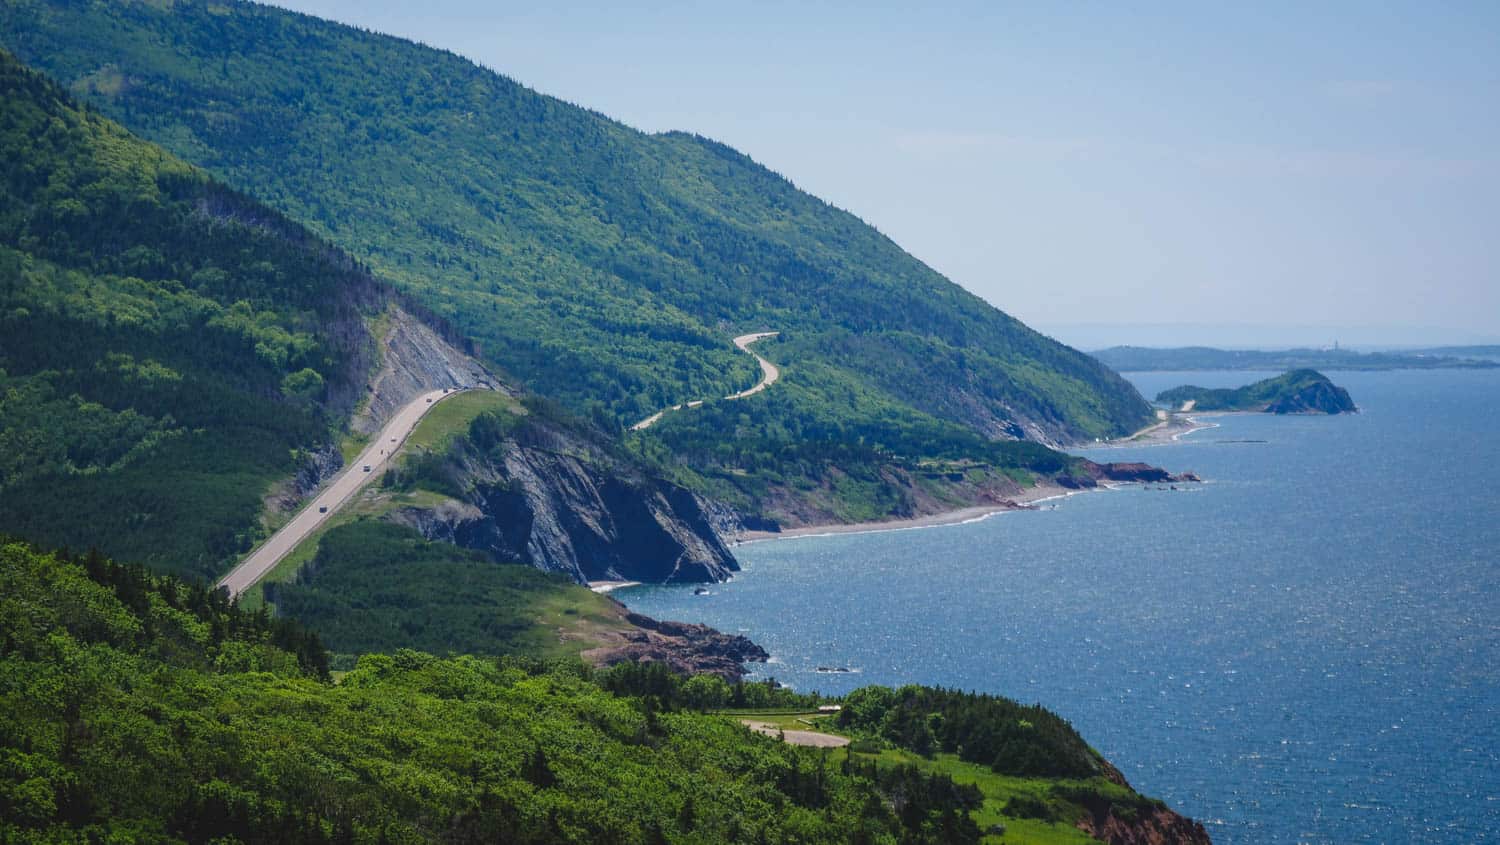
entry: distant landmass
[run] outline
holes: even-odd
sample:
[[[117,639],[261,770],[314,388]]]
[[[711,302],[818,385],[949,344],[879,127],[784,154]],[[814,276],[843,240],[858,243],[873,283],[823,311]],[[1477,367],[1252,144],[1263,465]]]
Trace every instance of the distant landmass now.
[[[1212,389],[1186,385],[1162,392],[1155,398],[1158,403],[1188,411],[1250,411],[1283,414],[1335,414],[1356,412],[1357,408],[1346,390],[1335,385],[1324,375],[1312,369],[1298,369],[1236,389]]]
[[[1173,370],[1281,370],[1304,369],[1355,370],[1490,368],[1500,366],[1500,346],[1449,347],[1399,352],[1390,351],[1360,352],[1346,349],[1228,350],[1206,347],[1155,348],[1128,346],[1116,346],[1090,353],[1096,358],[1118,372]]]
[[[1472,359],[1492,359],[1500,362],[1500,345],[1467,345],[1463,346],[1451,346],[1435,347],[1411,350],[1409,354],[1451,356]]]

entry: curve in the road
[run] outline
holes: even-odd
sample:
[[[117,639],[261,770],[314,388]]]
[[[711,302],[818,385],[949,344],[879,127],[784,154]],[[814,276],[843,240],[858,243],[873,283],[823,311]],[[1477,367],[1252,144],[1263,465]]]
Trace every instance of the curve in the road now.
[[[219,581],[217,586],[227,588],[232,598],[240,596],[269,572],[316,529],[352,499],[354,494],[376,478],[399,450],[421,419],[442,400],[467,391],[459,389],[431,391],[418,397],[397,411],[366,448],[295,516]]]
[[[733,343],[737,348],[753,356],[761,367],[762,377],[754,386],[743,391],[726,396],[725,400],[737,400],[752,396],[766,389],[780,378],[779,368],[749,348],[751,344],[763,339],[779,335],[779,330],[742,335],[734,338]],[[659,421],[667,412],[680,410],[685,407],[697,407],[703,404],[703,400],[696,400],[672,406],[656,413],[631,426],[631,430],[636,431],[644,430]]]

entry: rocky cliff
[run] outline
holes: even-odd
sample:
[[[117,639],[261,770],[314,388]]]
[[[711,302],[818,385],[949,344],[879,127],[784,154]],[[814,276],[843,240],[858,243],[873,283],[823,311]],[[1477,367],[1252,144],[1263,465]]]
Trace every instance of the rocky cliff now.
[[[739,567],[715,530],[723,515],[697,495],[678,486],[644,475],[576,432],[553,422],[529,416],[518,432],[486,448],[467,438],[457,438],[435,472],[453,489],[462,491],[459,502],[430,508],[405,508],[392,516],[428,536],[487,552],[500,559],[522,560],[543,569],[567,573],[577,581],[626,580],[656,583],[722,581]]]
[[[1085,813],[1076,823],[1077,827],[1107,845],[1211,845],[1211,839],[1202,823],[1177,813],[1158,800],[1136,793],[1131,799],[1112,799],[1094,790],[1054,786],[1053,791],[1079,804]],[[1107,780],[1136,792],[1119,769],[1107,760],[1102,760],[1103,775]]]
[[[433,327],[394,303],[386,310],[378,346],[380,365],[368,381],[366,400],[352,418],[350,428],[357,433],[367,435],[379,430],[392,413],[421,394],[435,389],[486,386],[512,395],[511,389],[475,359],[449,342]]]
[[[1138,462],[1115,462],[1101,464],[1086,460],[1081,463],[1086,474],[1084,477],[1060,478],[1059,483],[1063,485],[1078,488],[1092,487],[1103,481],[1109,481],[1123,483],[1162,483],[1201,482],[1200,478],[1192,472],[1173,474],[1161,468]]]
[[[746,673],[744,664],[748,662],[765,662],[770,655],[761,647],[742,635],[725,634],[704,625],[656,620],[639,614],[627,612],[624,617],[635,629],[608,637],[616,641],[582,653],[582,658],[597,666],[610,666],[624,662],[660,662],[683,674],[715,674],[732,682],[741,680]]]
[[[1161,805],[1153,805],[1125,810],[1104,801],[1092,806],[1086,806],[1087,813],[1078,823],[1078,828],[1108,845],[1211,845],[1211,839],[1202,823],[1181,815]]]
[[[596,431],[537,401],[506,439],[479,445],[457,432],[450,449],[424,468],[452,498],[436,506],[398,510],[391,518],[415,528],[428,537],[488,552],[499,559],[524,561],[542,569],[567,573],[577,581],[613,580],[710,582],[723,580],[739,566],[719,539],[719,529],[734,522],[735,516],[680,487],[651,477]],[[378,429],[394,411],[421,393],[437,388],[483,385],[511,396],[519,394],[431,324],[395,303],[381,317],[378,347],[380,358],[368,381],[368,399],[353,417],[352,430],[367,434]],[[309,464],[308,481],[337,468],[336,456],[321,456]]]

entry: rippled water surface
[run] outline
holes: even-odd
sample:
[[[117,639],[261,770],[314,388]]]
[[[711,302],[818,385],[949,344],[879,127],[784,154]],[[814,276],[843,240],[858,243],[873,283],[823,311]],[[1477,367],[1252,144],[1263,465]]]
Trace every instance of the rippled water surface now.
[[[1500,372],[1333,373],[1364,411],[1351,417],[1231,416],[1177,444],[1093,451],[1095,460],[1141,460],[1203,475],[1209,482],[1176,491],[1138,487],[1070,497],[1040,511],[1001,514],[979,522],[942,528],[783,540],[741,546],[743,574],[701,597],[688,588],[639,587],[619,594],[635,610],[746,633],[775,655],[765,672],[799,688],[841,692],[864,684],[917,682],[970,688],[1042,703],[1064,715],[1140,789],[1205,822],[1217,843],[1500,842],[1500,498],[1493,475],[1500,462]],[[1237,386],[1264,373],[1150,374],[1132,376],[1145,395],[1188,381],[1209,386]],[[850,667],[856,674],[820,674],[818,667]]]

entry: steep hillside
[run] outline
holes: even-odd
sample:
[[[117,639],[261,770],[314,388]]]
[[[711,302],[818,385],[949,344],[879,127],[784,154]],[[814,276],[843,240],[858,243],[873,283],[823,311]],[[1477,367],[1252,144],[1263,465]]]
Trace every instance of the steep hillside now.
[[[774,351],[800,416],[826,416],[834,442],[849,442],[853,425],[895,433],[936,423],[992,436],[1063,442],[1129,433],[1150,419],[1149,408],[1128,384],[1093,359],[1041,336],[938,275],[852,215],[830,207],[728,147],[688,134],[645,135],[594,113],[537,93],[449,53],[271,8],[235,2],[75,3],[9,0],[0,6],[0,40],[133,129],[272,203],[374,266],[480,340],[484,353],[538,391],[618,428],[686,399],[725,395],[755,383],[755,363],[728,343],[738,332],[780,328],[784,338]],[[777,420],[746,401],[739,430],[782,444],[796,442]],[[673,445],[667,428],[649,435]]]
[[[266,492],[276,480],[291,475],[353,408],[373,354],[363,320],[381,306],[382,289],[365,270],[286,220],[72,101],[51,82],[0,54],[0,331],[0,529],[50,543],[101,549],[167,570],[207,577],[248,546]]]
[[[368,436],[395,410],[429,389],[496,380],[449,340],[441,320],[412,316],[413,305],[347,257],[281,216],[220,184],[71,99],[51,82],[0,53],[0,424],[0,529],[47,544],[98,549],[159,569],[206,579],[221,573],[285,511],[343,463],[338,446],[346,428]],[[520,560],[582,580],[600,577],[722,579],[734,566],[699,498],[654,476],[597,430],[562,413],[531,415],[507,442],[505,466],[482,464],[476,451],[473,472],[444,475],[445,493],[506,503],[485,534],[505,542],[474,543],[500,561]]]
[[[399,452],[396,464],[340,518],[373,517],[405,523],[436,539],[476,549],[501,562],[521,561],[576,580],[720,581],[739,567],[718,537],[733,528],[723,507],[661,477],[597,427],[534,395],[518,395],[464,352],[399,307],[391,307],[377,325],[379,362],[365,402],[349,423],[357,442],[365,442],[389,413],[431,390],[456,384],[484,384],[498,388],[447,399],[425,417]]]
[[[683,673],[710,673],[735,681],[745,676],[746,662],[765,661],[769,655],[744,636],[720,633],[704,626],[654,620],[631,612],[612,598],[571,582],[564,575],[543,572],[518,562],[498,563],[491,555],[427,540],[408,527],[370,519],[360,519],[336,525],[318,538],[315,554],[291,579],[265,584],[265,599],[275,605],[276,617],[295,620],[317,631],[334,655],[333,666],[348,669],[358,654],[412,648],[436,654],[510,655],[547,659],[583,659],[600,666],[638,660],[664,663]]]

